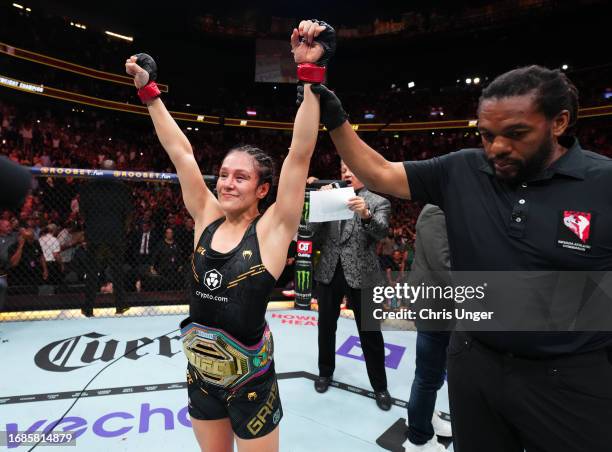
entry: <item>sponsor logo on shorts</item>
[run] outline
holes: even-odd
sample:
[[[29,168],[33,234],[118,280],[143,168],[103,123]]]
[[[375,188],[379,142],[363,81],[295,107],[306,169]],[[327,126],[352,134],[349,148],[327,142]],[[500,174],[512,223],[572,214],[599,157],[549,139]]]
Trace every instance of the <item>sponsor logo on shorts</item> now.
[[[274,405],[277,403],[278,393],[277,383],[274,381],[267,399],[265,403],[258,411],[256,415],[248,422],[247,427],[248,431],[254,436],[258,434],[266,424],[270,416],[272,415],[272,420],[274,424],[278,423],[280,416],[279,408],[277,408],[276,413],[273,414]],[[278,419],[276,419],[277,413],[278,415]]]

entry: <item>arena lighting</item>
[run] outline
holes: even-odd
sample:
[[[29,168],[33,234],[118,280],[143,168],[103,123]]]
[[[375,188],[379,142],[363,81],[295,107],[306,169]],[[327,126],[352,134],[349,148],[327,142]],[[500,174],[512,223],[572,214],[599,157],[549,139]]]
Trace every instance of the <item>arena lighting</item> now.
[[[105,31],[105,34],[113,37],[131,42],[133,42],[133,37],[123,35],[109,31]]]
[[[412,81],[408,83],[408,88],[414,88],[415,86],[415,82]]]
[[[256,116],[257,114],[258,113],[254,110],[248,109],[247,108],[246,113],[249,116]]]
[[[480,83],[480,79],[479,77],[475,77],[473,80],[474,85],[475,84],[479,84]]]
[[[562,66],[562,70],[566,70],[568,69],[568,65],[567,64],[563,64]]]
[[[192,105],[188,103],[187,105],[186,103],[186,107],[190,107]]]
[[[191,131],[192,129],[192,127],[187,127],[187,130]]]
[[[12,6],[19,9],[23,9],[25,8],[21,5],[16,3],[12,3]]]
[[[32,10],[31,8],[27,7],[26,6],[26,11],[29,12],[33,11]]]
[[[195,131],[199,131],[199,128],[195,128]]]
[[[465,83],[469,85],[470,84],[472,83],[472,79],[470,78],[466,78]]]

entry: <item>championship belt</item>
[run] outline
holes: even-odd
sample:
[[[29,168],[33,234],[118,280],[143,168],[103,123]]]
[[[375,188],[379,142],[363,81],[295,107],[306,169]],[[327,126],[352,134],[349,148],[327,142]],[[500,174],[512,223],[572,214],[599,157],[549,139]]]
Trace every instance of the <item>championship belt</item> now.
[[[181,329],[181,336],[183,343],[183,350],[189,362],[205,382],[224,389],[233,389],[266,372],[272,363],[273,353],[273,341],[271,333],[267,323],[261,341],[253,346],[246,346],[222,330],[191,322]]]

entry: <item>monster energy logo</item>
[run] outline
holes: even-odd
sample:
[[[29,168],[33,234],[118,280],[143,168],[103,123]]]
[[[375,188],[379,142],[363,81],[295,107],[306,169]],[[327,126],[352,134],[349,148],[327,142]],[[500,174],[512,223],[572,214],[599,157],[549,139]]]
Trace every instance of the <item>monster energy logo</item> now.
[[[309,217],[309,201],[305,201],[303,208],[302,220],[303,222],[307,222]]]
[[[310,286],[310,276],[311,272],[308,270],[298,270],[297,272],[296,270],[297,281],[297,285],[298,291],[303,292],[305,292]]]

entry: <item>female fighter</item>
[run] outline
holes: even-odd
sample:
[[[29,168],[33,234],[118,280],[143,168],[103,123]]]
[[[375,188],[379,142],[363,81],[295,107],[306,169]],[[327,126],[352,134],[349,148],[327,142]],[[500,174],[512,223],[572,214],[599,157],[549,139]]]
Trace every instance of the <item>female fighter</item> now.
[[[216,187],[217,198],[206,186],[188,140],[164,106],[155,83],[156,64],[148,54],[131,56],[126,62],[126,72],[132,76],[140,98],[147,106],[159,140],[176,168],[186,208],[195,221],[194,253],[191,264],[193,285],[190,296],[190,316],[181,323],[184,350],[188,360],[187,371],[189,410],[195,434],[202,451],[233,451],[234,436],[240,452],[279,451],[279,423],[282,411],[274,368],[272,336],[265,320],[267,302],[286,261],[286,252],[299,224],[309,164],[316,142],[319,124],[319,100],[311,91],[310,84],[305,84],[304,100],[297,113],[289,152],[282,165],[275,202],[260,216],[259,203],[269,195],[273,177],[273,160],[257,147],[245,146],[230,149],[221,163]],[[326,47],[311,39],[297,40],[295,29],[291,45],[298,61],[319,62],[328,52]]]

